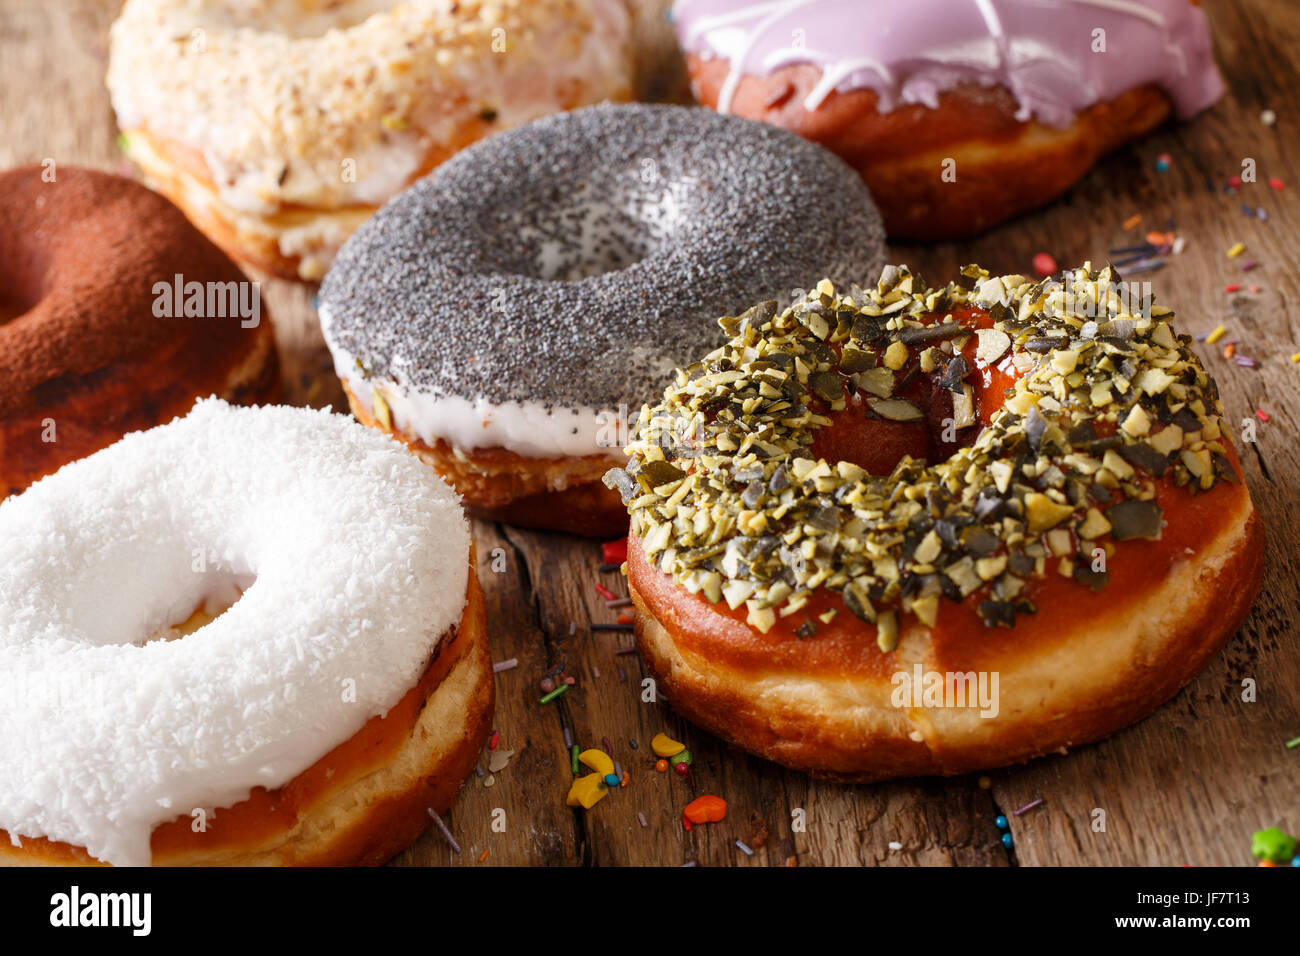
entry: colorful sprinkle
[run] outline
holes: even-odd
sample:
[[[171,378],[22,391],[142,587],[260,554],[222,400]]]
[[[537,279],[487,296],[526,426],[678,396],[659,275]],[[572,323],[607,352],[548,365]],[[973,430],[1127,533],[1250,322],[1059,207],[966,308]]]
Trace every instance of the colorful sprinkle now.
[[[488,744],[488,749],[491,751],[495,751],[499,744],[499,732],[494,730],[491,734]]]
[[[490,850],[485,848],[478,858],[477,862],[482,863],[488,858]]]
[[[571,753],[571,771],[574,776],[580,773],[580,749],[578,745],[574,744],[570,747]]]
[[[640,824],[642,828],[648,828],[648,820],[643,812],[638,811],[637,815],[637,819]]]
[[[690,763],[683,761],[674,764],[674,771],[680,776],[685,776],[689,773]]]
[[[656,760],[655,767],[656,771],[663,773],[668,771],[669,767],[667,760],[663,759]]]
[[[1168,153],[1160,153],[1156,159],[1155,168],[1160,172],[1165,172],[1170,168],[1171,158]]]
[[[519,663],[517,658],[512,658],[505,661],[494,663],[493,668],[493,673],[500,673],[511,670],[517,667]]]
[[[1235,355],[1234,360],[1238,366],[1254,369],[1258,367],[1257,361],[1251,357],[1243,355]]]
[[[601,545],[602,551],[602,556],[606,564],[620,565],[627,560],[627,538],[622,538],[614,541],[606,542]]]
[[[1009,832],[1002,835],[1001,840],[1002,844],[1008,849],[1012,848],[1014,843],[1012,835]]]
[[[569,749],[573,747],[573,738],[571,729],[567,725],[563,727],[563,738],[566,749]]]
[[[707,794],[696,798],[686,805],[683,811],[683,824],[689,830],[689,824],[701,824],[720,821],[725,818],[727,811],[727,804],[724,799],[712,794]]]
[[[742,852],[751,857],[755,855],[755,851],[748,846],[747,844],[740,840],[736,840],[736,845]]]
[[[1000,815],[995,818],[995,826],[1001,830],[1006,830],[1009,826],[1009,820],[1004,816]]]
[[[462,852],[460,847],[447,825],[437,813],[430,807],[427,811],[429,815],[433,820],[454,852],[459,855]]]
[[[1256,831],[1252,836],[1251,852],[1253,856],[1274,863],[1288,862],[1296,853],[1298,840],[1276,827]]]
[[[1296,352],[1290,356],[1290,362],[1300,364],[1300,352]]]
[[[1241,269],[1242,272],[1248,272],[1256,268],[1258,263],[1254,260],[1250,260],[1242,264]]]
[[[686,745],[669,737],[663,733],[657,733],[651,742],[651,749],[657,756],[666,758],[673,757],[686,751]]]
[[[568,690],[570,684],[563,683],[539,699],[539,704],[547,704],[563,694]]]
[[[1241,287],[1240,283],[1231,283],[1224,286],[1225,293],[1234,293],[1240,291]]]
[[[596,591],[605,599],[608,601],[618,600],[618,596],[613,592],[598,582],[595,582],[594,586]]]
[[[1226,333],[1226,327],[1221,324],[1210,333],[1206,337],[1205,341],[1209,344],[1216,344]]]
[[[1056,260],[1049,254],[1045,252],[1040,252],[1033,257],[1032,261],[1032,265],[1036,273],[1041,277],[1047,277],[1055,274],[1058,270],[1058,266]]]
[[[1140,214],[1134,214],[1122,223],[1122,229],[1126,231],[1130,230],[1140,224],[1142,218]]]
[[[1031,810],[1041,805],[1045,802],[1043,797],[1039,797],[1018,809],[1013,811],[1013,815],[1018,817]]]
[[[1285,184],[1280,178],[1274,177],[1270,177],[1268,180],[1269,186],[1275,190],[1280,191],[1285,188]]]
[[[1257,409],[1255,413],[1257,418],[1262,422],[1268,422],[1271,417],[1268,413],[1261,409]]]
[[[1285,746],[1287,750],[1300,748],[1300,736],[1286,742]]]
[[[1228,248],[1227,253],[1226,252],[1228,258],[1235,258],[1241,255],[1245,250],[1245,243],[1238,241]]]

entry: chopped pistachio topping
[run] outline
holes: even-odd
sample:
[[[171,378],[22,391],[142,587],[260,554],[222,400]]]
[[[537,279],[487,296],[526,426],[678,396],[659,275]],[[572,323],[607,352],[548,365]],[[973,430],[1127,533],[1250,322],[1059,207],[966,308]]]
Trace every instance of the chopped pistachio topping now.
[[[975,265],[961,271],[973,284],[929,288],[905,266],[887,266],[874,288],[836,289],[828,280],[786,309],[765,301],[741,315],[718,320],[730,341],[678,373],[659,404],[643,406],[628,448],[629,466],[608,473],[605,483],[621,492],[647,557],[687,590],[747,611],[748,623],[764,632],[786,617],[808,638],[828,616],[804,610],[819,588],[838,591],[848,611],[874,625],[883,650],[897,646],[901,612],[933,627],[943,599],[973,599],[986,625],[1013,626],[1017,614],[1037,610],[1024,593],[1030,580],[1060,574],[1096,591],[1110,580],[1094,549],[1110,555],[1117,540],[1160,537],[1162,520],[1153,482],[1162,478],[1195,494],[1224,478],[1236,480],[1226,456],[1217,389],[1192,352],[1190,337],[1173,333],[1167,308],[1133,314],[1111,267],[1096,271],[1084,267],[1033,283],[1018,275],[994,277]],[[972,383],[980,380],[960,349],[974,335],[976,367],[996,364],[1017,377],[1003,404],[971,442],[940,463],[903,458],[888,476],[871,475],[852,462],[814,459],[808,446],[856,393],[872,418],[922,422],[927,412],[899,394],[916,375],[926,374],[952,394],[956,427],[976,425]],[[953,320],[953,310],[986,309],[991,327],[975,329]]]

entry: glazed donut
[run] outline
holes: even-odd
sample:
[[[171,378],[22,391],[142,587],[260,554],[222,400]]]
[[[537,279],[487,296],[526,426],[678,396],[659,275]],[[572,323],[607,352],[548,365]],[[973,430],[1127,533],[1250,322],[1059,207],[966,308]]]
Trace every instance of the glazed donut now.
[[[451,490],[399,445],[341,415],[288,407],[237,408],[209,399],[183,419],[128,437],[0,504],[0,669],[7,681],[0,703],[0,863],[210,865],[379,863],[398,853],[449,807],[485,743],[493,704],[493,678],[467,523]]]
[[[1242,622],[1260,586],[1261,528],[1221,418],[1217,390],[1164,308],[1135,301],[1110,270],[1085,267],[1038,283],[966,268],[975,285],[929,289],[904,267],[888,267],[873,289],[838,290],[828,281],[783,312],[770,302],[723,322],[731,341],[678,375],[660,404],[641,412],[628,469],[610,472],[633,514],[627,569],[642,656],[675,709],[707,730],[787,767],[848,781],[962,772],[1023,760],[1098,739],[1146,715],[1196,675]]]
[[[259,290],[168,201],[129,179],[85,169],[52,166],[18,168],[0,174],[0,395],[0,497],[20,491],[36,479],[112,443],[129,431],[155,426],[189,410],[196,397],[213,394],[244,404],[272,401],[279,395],[280,375],[271,322],[261,307]]]
[[[383,209],[349,241],[320,289],[321,325],[355,415],[400,437],[454,485],[473,515],[519,524],[601,536],[626,533],[627,517],[617,497],[601,484],[605,470],[625,462],[626,412],[662,389],[674,366],[717,344],[716,314],[740,309],[756,295],[784,294],[810,273],[846,277],[879,267],[883,253],[879,218],[859,180],[828,152],[769,126],[683,106],[598,106],[546,118],[468,149]]]
[[[1190,0],[916,0],[900,4],[878,0],[786,0],[772,4],[745,0],[676,0],[673,15],[697,100],[707,106],[783,126],[831,149],[861,173],[880,207],[890,238],[939,239],[971,235],[1053,200],[1081,178],[1104,154],[1160,125],[1173,112],[1184,120],[1211,106],[1225,89],[1212,57],[1209,29],[1203,11]]]
[[[344,241],[378,206],[458,150],[480,138],[555,111],[633,95],[628,13],[620,0],[415,0],[399,3],[380,0],[274,0],[128,0],[112,29],[107,82],[128,153],[158,189],[177,203],[205,233],[235,257],[283,277],[318,281]]]

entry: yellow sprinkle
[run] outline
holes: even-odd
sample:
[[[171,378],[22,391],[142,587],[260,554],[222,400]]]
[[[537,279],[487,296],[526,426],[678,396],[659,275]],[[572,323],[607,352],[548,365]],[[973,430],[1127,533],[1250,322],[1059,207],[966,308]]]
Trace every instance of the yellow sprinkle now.
[[[1245,244],[1242,242],[1237,242],[1227,250],[1227,254],[1228,258],[1235,258],[1242,254],[1245,250]]]
[[[1205,341],[1209,344],[1213,344],[1220,340],[1227,332],[1225,325],[1220,324],[1207,336]]]
[[[1290,356],[1290,361],[1293,363],[1300,363],[1300,353],[1296,353]]]
[[[392,424],[391,413],[388,405],[380,391],[377,388],[372,390],[374,417],[380,426],[386,431],[392,431]]]

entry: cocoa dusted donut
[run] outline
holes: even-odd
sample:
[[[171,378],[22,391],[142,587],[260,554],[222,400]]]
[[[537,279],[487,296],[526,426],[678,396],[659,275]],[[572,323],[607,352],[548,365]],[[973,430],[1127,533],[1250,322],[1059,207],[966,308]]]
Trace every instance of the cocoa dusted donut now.
[[[321,287],[320,310],[323,332],[357,418],[398,435],[451,482],[474,515],[517,524],[601,536],[625,533],[628,516],[600,478],[611,466],[625,463],[626,413],[661,391],[676,366],[718,344],[716,315],[741,309],[757,296],[784,295],[818,274],[845,280],[878,270],[884,253],[880,220],[860,179],[831,153],[774,127],[695,108],[631,105],[593,107],[537,121],[470,147],[385,207],[349,240]]]
[[[286,278],[319,280],[344,240],[383,203],[469,143],[560,110],[632,96],[633,75],[629,16],[624,0],[227,0],[128,0],[112,29],[107,82],[129,156],[200,228],[234,257]]]
[[[0,173],[0,398],[0,496],[18,492],[43,475],[114,442],[129,431],[153,427],[187,411],[198,396],[214,395],[245,404],[273,401],[279,394],[280,374],[272,327],[255,286],[167,200],[129,179],[88,169],[32,166]]]
[[[1194,0],[916,0],[900,3],[888,0],[676,0],[672,12],[697,99],[707,106],[776,124],[829,147],[860,172],[880,206],[890,237],[936,239],[973,234],[1051,201],[1079,180],[1102,155],[1158,126],[1172,114],[1184,120],[1213,105],[1225,88],[1213,60],[1207,19]]]
[[[1038,282],[966,268],[975,285],[928,288],[904,267],[889,267],[870,290],[822,285],[787,310],[764,304],[723,322],[729,342],[679,373],[660,403],[640,414],[628,469],[610,473],[633,514],[627,568],[641,653],[676,710],[721,737],[788,767],[847,781],[958,773],[1014,762],[1096,740],[1148,714],[1198,674],[1241,623],[1260,586],[1263,534],[1224,425],[1216,387],[1160,305],[1135,308],[1111,269],[1084,268]]]

